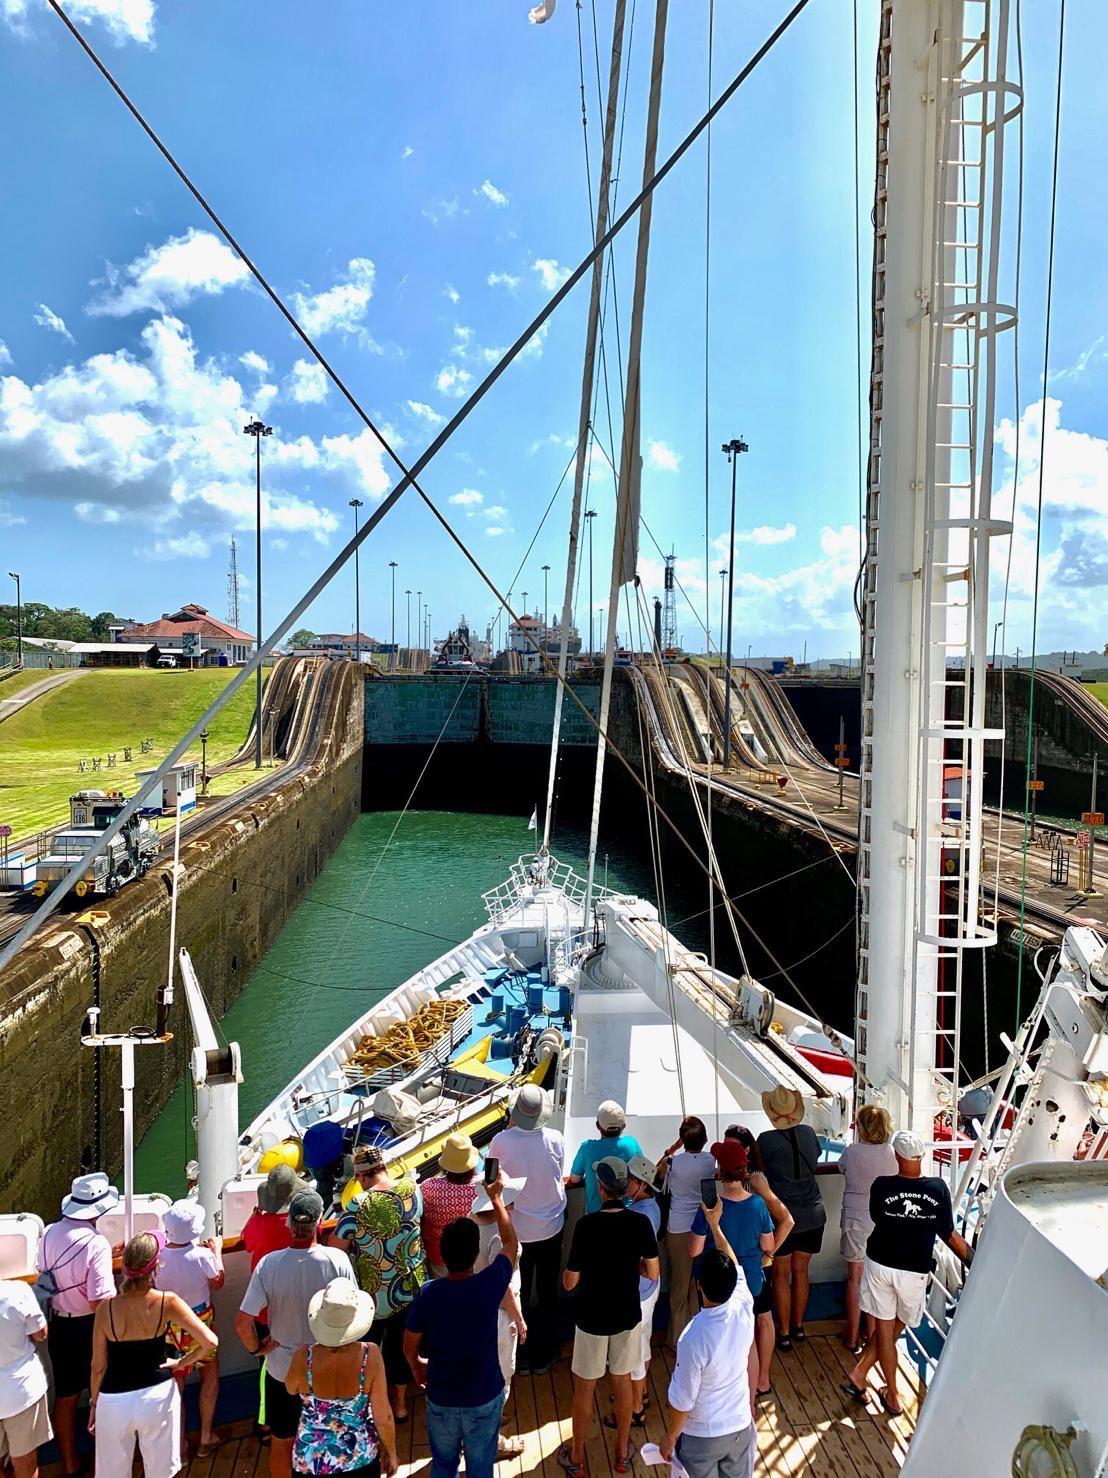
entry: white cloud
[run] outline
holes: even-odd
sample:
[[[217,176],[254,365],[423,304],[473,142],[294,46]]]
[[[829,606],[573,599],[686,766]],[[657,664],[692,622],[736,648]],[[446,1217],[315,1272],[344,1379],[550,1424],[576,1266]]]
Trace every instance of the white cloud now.
[[[248,369],[260,375],[270,373],[270,364],[262,355],[253,350],[249,350],[240,356],[239,363]]]
[[[466,388],[472,379],[471,373],[456,364],[448,364],[440,369],[435,380],[436,389],[441,393],[457,398],[464,396],[466,392]]]
[[[303,359],[299,359],[295,362],[287,383],[289,391],[294,401],[303,404],[319,403],[326,399],[330,389],[330,382],[323,366],[316,362]]]
[[[488,537],[499,537],[507,533],[513,532],[512,530],[498,525],[493,525],[486,527],[485,532]]]
[[[407,400],[406,405],[409,412],[412,416],[432,426],[439,426],[445,423],[445,417],[424,402],[412,400]]]
[[[210,546],[202,536],[195,532],[191,532],[182,536],[159,539],[148,545],[135,551],[141,557],[153,561],[163,561],[187,558],[206,558],[210,552]]]
[[[539,274],[543,289],[548,292],[554,292],[571,276],[571,269],[564,267],[553,259],[539,258],[532,263],[532,270]]]
[[[71,343],[75,342],[73,335],[68,329],[63,319],[45,304],[41,302],[38,306],[39,311],[32,316],[35,324],[59,335]]]
[[[503,505],[495,504],[487,506],[483,511],[483,516],[487,519],[497,522],[502,522],[508,517],[508,509]]]
[[[450,496],[448,502],[454,505],[473,510],[482,505],[484,501],[483,494],[473,489],[464,489]],[[473,516],[472,512],[469,516]]]
[[[421,214],[436,227],[443,221],[452,219],[459,214],[460,204],[458,198],[454,197],[449,199],[439,199],[422,208]]]
[[[405,145],[402,149],[400,157],[403,160],[410,158],[415,152],[413,147],[409,145]]]
[[[122,268],[107,263],[102,283],[104,290],[85,309],[92,316],[124,316],[138,312],[160,312],[181,307],[199,295],[218,295],[229,287],[242,285],[249,280],[248,270],[240,258],[216,236],[209,231],[189,229],[184,235],[170,238],[159,246],[148,246],[144,253]]]
[[[153,0],[69,0],[67,10],[72,19],[81,25],[97,21],[104,24],[113,40],[118,44],[126,40],[134,40],[146,45],[153,45],[153,25],[155,10]],[[0,0],[0,14],[16,31],[25,32],[29,0]]]
[[[495,207],[500,208],[509,205],[509,196],[494,185],[487,177],[480,186],[473,191],[475,195],[482,196]]]
[[[315,294],[292,293],[292,300],[295,313],[305,331],[313,338],[333,331],[358,337],[366,347],[375,348],[365,326],[365,319],[373,293],[376,266],[368,258],[353,258],[348,264],[345,276],[332,287]]]
[[[8,367],[13,363],[12,356],[6,343],[0,339],[0,368]]]
[[[1108,350],[1105,346],[1106,335],[1100,335],[1091,345],[1080,353],[1073,364],[1050,372],[1050,381],[1077,381],[1088,371],[1097,369],[1108,361]]]
[[[654,470],[668,472],[677,472],[680,460],[679,456],[666,442],[659,440],[649,440],[646,462],[648,467]]]
[[[544,438],[538,439],[532,442],[529,447],[529,454],[533,455],[546,446],[553,446],[571,450],[576,446],[576,440],[572,435],[555,433],[550,433]]]
[[[322,440],[322,465],[325,470],[351,469],[356,475],[361,489],[370,499],[377,501],[389,490],[392,479],[385,465],[386,454],[381,443],[369,429],[365,428],[354,437],[344,434]]]
[[[185,324],[167,315],[149,322],[142,331],[140,355],[122,349],[73,363],[33,384],[11,375],[0,378],[0,459],[8,489],[70,505],[83,521],[145,524],[161,539],[181,537],[182,527],[202,538],[253,527],[255,491],[251,455],[241,431],[253,408],[243,385],[214,359],[202,359]],[[342,438],[331,444],[276,436],[265,444],[264,522],[273,533],[309,533],[324,542],[338,526],[336,515],[305,492],[306,477],[335,476],[348,489],[364,490],[376,497],[388,484],[378,446]]]
[[[473,338],[473,329],[468,326],[457,323],[453,325],[453,334],[456,341],[459,346],[467,346]],[[459,348],[454,351],[462,355],[466,352],[464,348]]]
[[[781,526],[760,525],[748,530],[736,532],[736,543],[750,543],[762,546],[776,545],[790,541],[796,537],[797,526],[790,522]],[[723,546],[726,548],[726,539]]]
[[[443,291],[445,295],[451,303],[456,305],[460,301],[461,295],[452,285],[447,284]]]
[[[0,500],[0,527],[12,527],[26,524],[28,519],[11,511],[7,504]]]
[[[488,286],[503,286],[511,290],[518,288],[521,278],[506,272],[490,272],[486,279]]]

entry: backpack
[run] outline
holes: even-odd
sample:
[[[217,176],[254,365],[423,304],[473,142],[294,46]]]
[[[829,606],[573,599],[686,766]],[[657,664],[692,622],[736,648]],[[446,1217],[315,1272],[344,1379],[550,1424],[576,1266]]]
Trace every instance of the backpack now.
[[[52,1306],[53,1298],[58,1294],[78,1288],[83,1280],[68,1284],[59,1284],[56,1274],[76,1260],[79,1254],[88,1248],[97,1233],[90,1230],[90,1235],[71,1249],[61,1262],[53,1266],[39,1271],[32,1290],[45,1317],[49,1319],[53,1311]]]

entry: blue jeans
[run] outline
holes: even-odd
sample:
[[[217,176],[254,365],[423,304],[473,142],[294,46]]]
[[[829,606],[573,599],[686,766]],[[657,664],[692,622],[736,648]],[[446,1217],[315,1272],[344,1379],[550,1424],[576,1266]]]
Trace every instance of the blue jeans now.
[[[464,1452],[467,1478],[493,1478],[505,1392],[501,1391],[492,1401],[478,1407],[450,1407],[438,1405],[428,1400],[426,1406],[426,1424],[432,1457],[431,1478],[456,1478],[461,1457]]]

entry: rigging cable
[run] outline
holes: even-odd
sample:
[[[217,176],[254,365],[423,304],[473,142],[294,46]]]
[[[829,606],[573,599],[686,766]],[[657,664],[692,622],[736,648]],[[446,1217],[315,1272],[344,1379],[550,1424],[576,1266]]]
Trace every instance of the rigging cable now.
[[[1047,416],[1047,393],[1052,310],[1059,164],[1066,0],[1061,0],[1059,24],[1049,227],[1042,369],[1042,394],[1040,424],[1034,575],[1032,607],[1031,658],[1029,685],[1027,734],[1025,764],[1027,775],[1031,772],[1037,661],[1037,632]],[[1025,797],[1019,919],[1021,942],[1017,965],[1015,1027],[1020,1025],[1024,951],[1022,944],[1025,917],[1028,874],[1029,824],[1029,793]]]
[[[704,554],[705,608],[705,633],[710,629],[710,476],[709,455],[710,417],[710,345],[712,134],[710,125],[706,132],[705,193],[704,313],[703,395],[704,399],[703,430]],[[714,1112],[716,1141],[721,1141],[717,1028],[717,1003],[713,993],[712,1032],[712,1061],[717,1070],[714,1074]],[[714,976],[716,968],[715,905],[714,876],[708,874],[709,961]],[[707,810],[707,844],[710,851],[713,847],[712,759],[711,726],[709,717],[709,740],[707,752],[708,801]],[[711,98],[713,78],[714,44],[714,0],[708,0],[707,97]],[[709,675],[711,667],[710,639],[707,661]]]

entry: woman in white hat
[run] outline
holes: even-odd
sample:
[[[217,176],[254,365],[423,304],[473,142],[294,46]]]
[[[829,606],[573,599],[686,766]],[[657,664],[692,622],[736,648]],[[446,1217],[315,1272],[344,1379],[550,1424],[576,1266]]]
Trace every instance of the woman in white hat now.
[[[428,1268],[433,1278],[445,1277],[446,1270],[441,1257],[440,1243],[443,1230],[452,1221],[469,1215],[479,1188],[475,1176],[481,1157],[468,1134],[458,1131],[447,1136],[439,1157],[440,1175],[424,1180],[421,1184],[423,1203],[421,1234]]]
[[[175,1202],[163,1215],[163,1225],[167,1240],[162,1254],[157,1286],[166,1292],[177,1294],[207,1328],[214,1328],[214,1312],[210,1294],[222,1287],[225,1280],[220,1240],[215,1238],[200,1242],[205,1220],[205,1210],[196,1200],[184,1199]],[[198,1356],[196,1362],[200,1375],[199,1409],[201,1428],[197,1457],[210,1457],[221,1443],[213,1425],[220,1384],[216,1351],[212,1349]],[[193,1338],[184,1328],[172,1323],[168,1337],[179,1355],[184,1355],[192,1348]],[[178,1378],[179,1386],[184,1387],[184,1372]]]
[[[398,1469],[394,1427],[383,1357],[378,1347],[364,1340],[374,1320],[375,1301],[350,1279],[337,1278],[312,1297],[308,1307],[308,1323],[315,1342],[295,1353],[285,1381],[289,1393],[302,1397],[302,1412],[293,1450],[293,1471],[301,1475],[393,1475]]]

